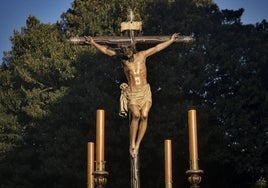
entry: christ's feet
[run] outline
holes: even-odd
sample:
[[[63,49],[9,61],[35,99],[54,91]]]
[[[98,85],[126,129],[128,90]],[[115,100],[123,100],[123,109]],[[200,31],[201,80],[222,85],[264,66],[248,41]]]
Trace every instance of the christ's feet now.
[[[135,158],[138,154],[138,148],[134,147],[130,147],[129,151],[132,158]]]

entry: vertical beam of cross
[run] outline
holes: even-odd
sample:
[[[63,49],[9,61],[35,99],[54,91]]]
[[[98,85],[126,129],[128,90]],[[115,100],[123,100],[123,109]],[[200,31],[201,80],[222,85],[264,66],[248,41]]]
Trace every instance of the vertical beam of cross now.
[[[121,25],[121,32],[125,31],[125,30],[127,31],[130,38],[130,45],[134,51],[135,50],[136,50],[135,31],[136,29],[137,31],[141,30],[141,22],[134,21],[134,14],[132,10],[130,10],[129,13],[128,18],[128,22],[122,22]],[[139,169],[139,157],[138,155],[134,157],[130,156],[131,168],[131,188],[140,188],[140,184]]]

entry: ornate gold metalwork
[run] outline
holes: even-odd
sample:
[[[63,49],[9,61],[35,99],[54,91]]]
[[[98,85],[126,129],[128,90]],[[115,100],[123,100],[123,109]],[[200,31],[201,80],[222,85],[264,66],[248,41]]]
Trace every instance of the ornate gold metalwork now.
[[[187,174],[189,175],[188,180],[189,181],[191,185],[190,188],[197,188],[201,187],[198,185],[200,184],[202,179],[200,175],[203,174],[203,170],[198,169],[196,170],[190,170],[186,171],[186,175]]]
[[[101,162],[97,165],[101,168],[97,169],[96,170],[93,174],[94,175],[94,179],[95,187],[99,188],[103,188],[106,185],[107,181],[107,176],[110,174],[106,171],[105,170],[105,161],[103,161]]]

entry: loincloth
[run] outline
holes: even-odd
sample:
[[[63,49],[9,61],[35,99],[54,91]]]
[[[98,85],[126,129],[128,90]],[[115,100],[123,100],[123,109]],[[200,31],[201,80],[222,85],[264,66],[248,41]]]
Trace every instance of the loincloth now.
[[[141,110],[145,103],[148,102],[148,101],[152,103],[152,96],[150,86],[151,85],[147,84],[140,88],[138,88],[134,90],[130,90],[130,89],[126,83],[124,83],[120,85],[121,90],[120,103],[120,110],[119,115],[124,117],[127,115],[128,109],[130,105],[137,105],[139,109],[140,110]]]

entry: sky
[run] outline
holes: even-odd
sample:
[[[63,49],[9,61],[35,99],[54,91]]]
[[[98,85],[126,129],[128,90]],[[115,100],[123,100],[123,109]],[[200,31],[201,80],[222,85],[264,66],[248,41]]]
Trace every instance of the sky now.
[[[43,23],[55,23],[60,20],[61,14],[71,8],[71,3],[75,0],[1,0],[0,13],[0,64],[3,56],[3,51],[9,51],[11,48],[11,44],[9,39],[13,34],[13,30],[21,31],[21,27],[26,26],[26,21],[29,15],[35,16],[38,19]],[[227,9],[236,10],[240,8],[244,8],[245,10],[242,16],[242,24],[254,24],[260,22],[264,19],[268,20],[268,0],[213,0],[218,5],[220,9]]]

